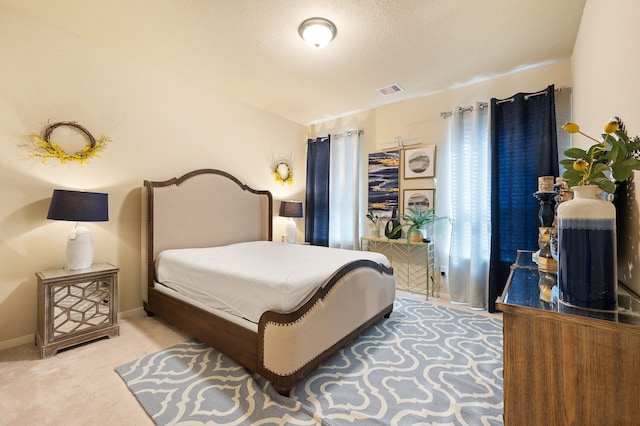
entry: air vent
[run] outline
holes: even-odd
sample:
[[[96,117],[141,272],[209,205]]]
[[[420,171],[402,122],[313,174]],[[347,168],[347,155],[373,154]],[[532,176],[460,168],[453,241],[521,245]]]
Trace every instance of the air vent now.
[[[404,88],[398,84],[392,84],[392,85],[382,88],[378,89],[377,91],[384,96],[386,96],[404,91]]]

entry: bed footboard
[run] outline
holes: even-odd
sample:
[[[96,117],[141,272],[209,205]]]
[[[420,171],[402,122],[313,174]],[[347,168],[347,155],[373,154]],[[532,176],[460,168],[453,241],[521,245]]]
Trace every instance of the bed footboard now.
[[[263,314],[259,326],[259,338],[258,363],[264,371],[259,372],[272,382],[278,392],[287,395],[297,381],[367,328],[392,312],[395,293],[395,283],[391,269],[367,260],[359,260],[348,265],[333,276],[328,284],[311,300],[301,308],[293,313],[285,314],[270,312]]]

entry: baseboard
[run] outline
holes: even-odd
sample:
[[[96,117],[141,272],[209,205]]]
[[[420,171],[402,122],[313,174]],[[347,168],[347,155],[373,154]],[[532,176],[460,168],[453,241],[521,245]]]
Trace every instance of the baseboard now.
[[[146,316],[146,312],[144,311],[143,307],[139,307],[139,308],[132,309],[127,311],[121,312],[118,313],[118,319],[139,318],[145,317]]]
[[[29,343],[33,343],[35,346],[35,334],[28,335],[5,341],[0,342],[0,351],[18,346]],[[146,313],[142,307],[141,307],[118,313],[118,319],[141,318],[146,316]]]
[[[35,334],[36,333],[32,334],[1,342],[0,343],[0,351],[6,349],[12,348],[18,346],[29,343],[35,344]]]

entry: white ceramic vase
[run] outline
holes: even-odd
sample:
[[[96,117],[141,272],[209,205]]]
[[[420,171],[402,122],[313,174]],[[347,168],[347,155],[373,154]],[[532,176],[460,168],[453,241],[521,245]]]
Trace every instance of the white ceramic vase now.
[[[570,306],[596,310],[610,311],[617,309],[617,264],[616,241],[616,211],[612,203],[596,197],[597,185],[573,186],[574,198],[560,204],[557,210],[558,220],[558,285],[560,302]]]

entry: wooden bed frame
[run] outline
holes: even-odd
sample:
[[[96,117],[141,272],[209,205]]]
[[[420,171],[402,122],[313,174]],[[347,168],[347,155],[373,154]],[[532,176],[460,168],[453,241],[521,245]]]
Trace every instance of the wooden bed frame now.
[[[292,312],[282,313],[267,311],[260,317],[257,332],[173,297],[155,288],[154,271],[155,258],[163,249],[217,246],[246,241],[272,240],[273,201],[270,192],[253,190],[225,171],[204,169],[188,173],[181,177],[159,182],[145,181],[142,193],[143,211],[143,265],[142,294],[146,311],[174,325],[188,334],[214,347],[247,368],[271,381],[277,391],[284,395],[288,394],[295,383],[364,330],[391,313],[395,294],[395,283],[391,269],[368,260],[360,260],[347,265],[328,278],[325,285],[300,308]]]

